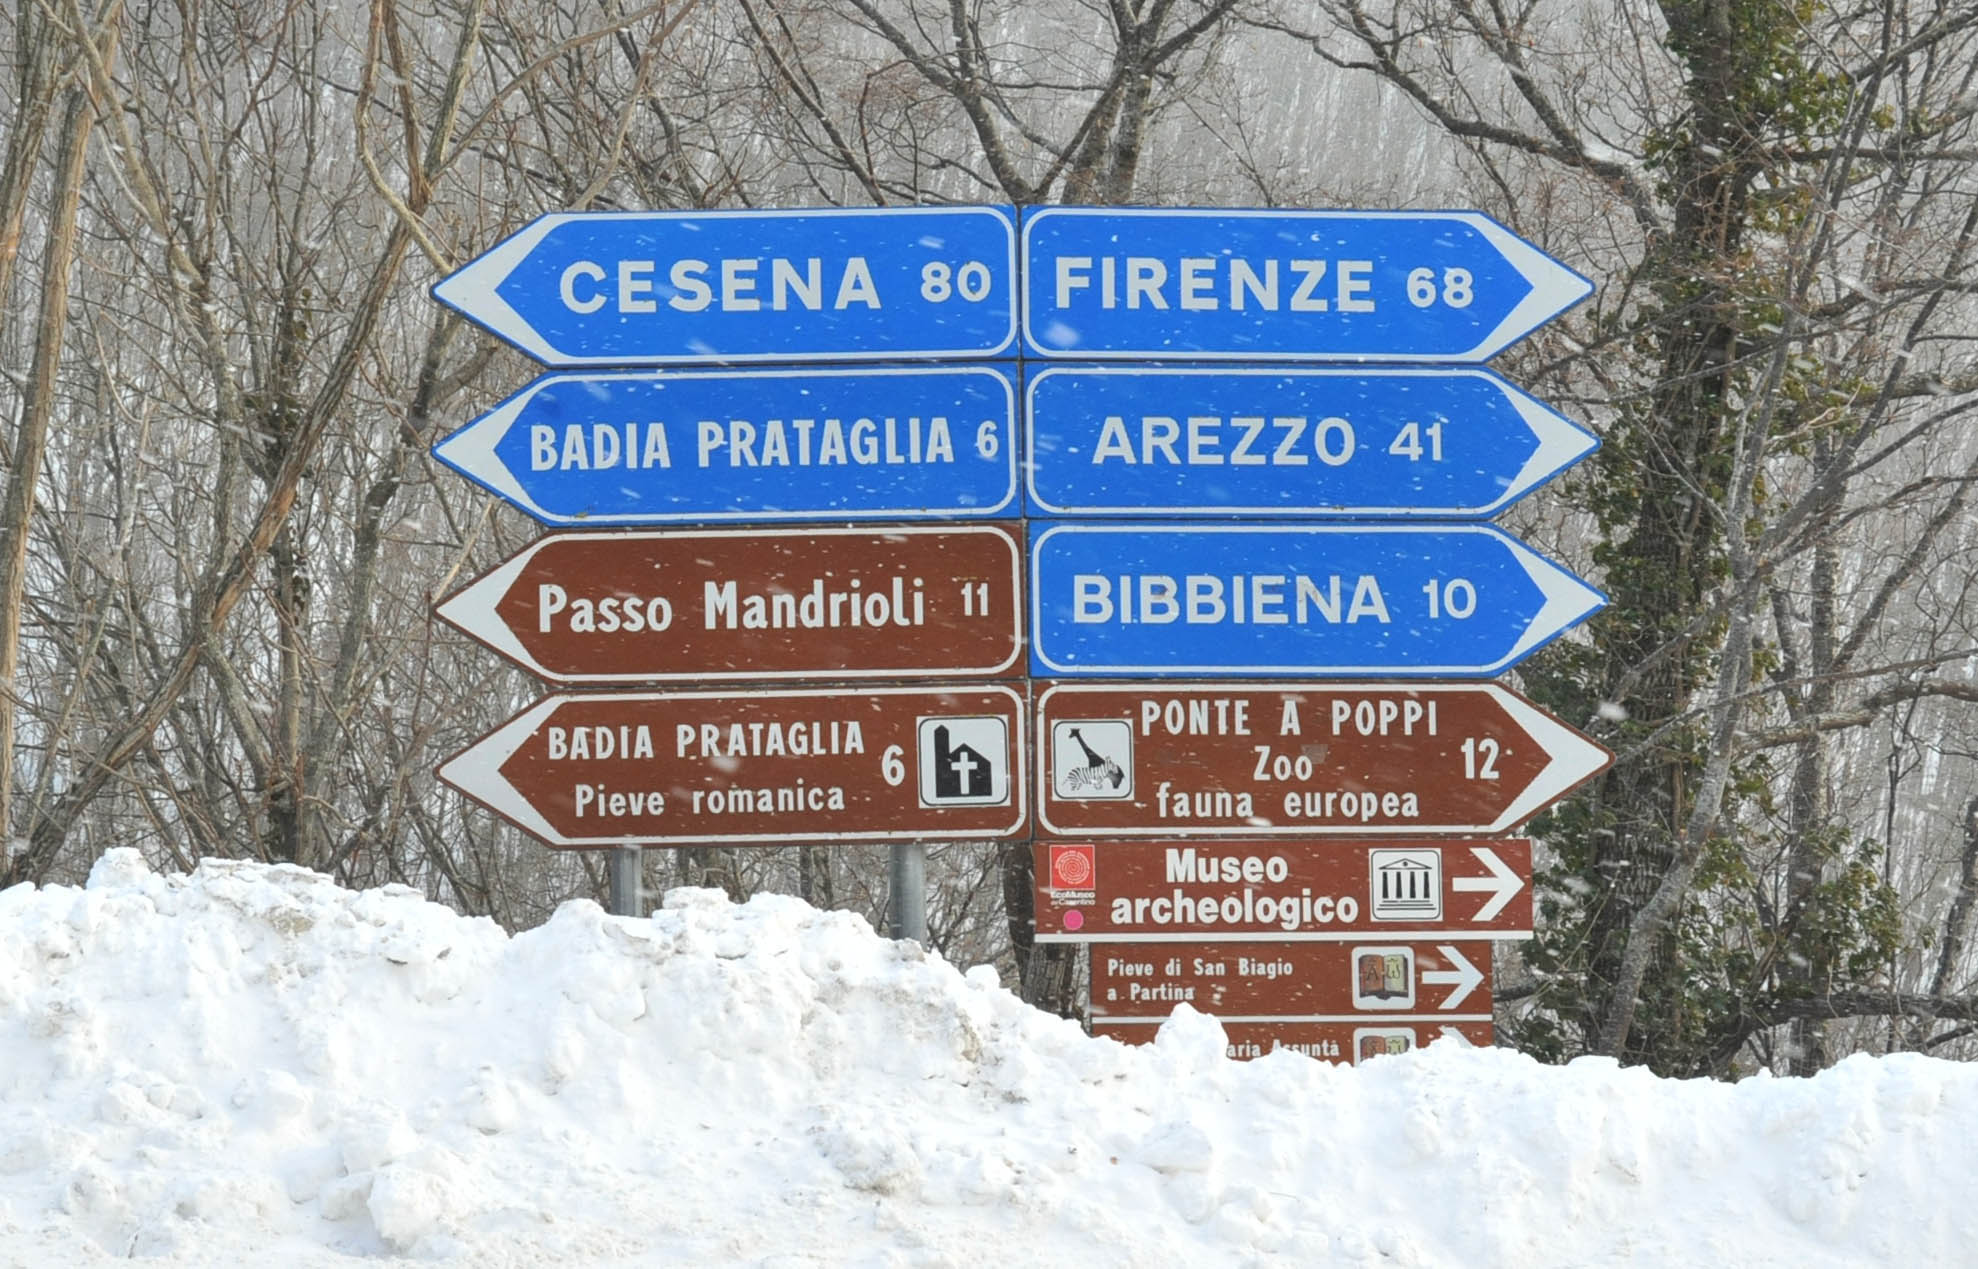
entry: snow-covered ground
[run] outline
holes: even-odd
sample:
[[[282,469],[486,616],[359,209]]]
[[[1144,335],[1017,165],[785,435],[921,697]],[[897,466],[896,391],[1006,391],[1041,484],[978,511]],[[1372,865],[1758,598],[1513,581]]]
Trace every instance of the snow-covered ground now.
[[[1978,1142],[1978,1069],[1926,1058],[1851,1059],[1812,1081],[1673,1082],[1591,1059],[1552,1069],[1507,1051],[1438,1046],[1352,1068],[1285,1053],[1242,1064],[1224,1059],[1218,1025],[1184,1008],[1150,1048],[1127,1048],[1022,1006],[984,968],[968,972],[875,936],[860,919],[769,896],[738,907],[708,891],[676,891],[650,920],[619,919],[573,902],[544,927],[513,938],[400,889],[350,893],[303,869],[208,862],[192,877],[151,873],[131,850],[102,859],[85,889],[17,887],[0,894],[0,1266],[72,1266],[137,1256],[172,1265],[319,1266],[398,1256],[479,1266],[1535,1266],[1978,1265]]]

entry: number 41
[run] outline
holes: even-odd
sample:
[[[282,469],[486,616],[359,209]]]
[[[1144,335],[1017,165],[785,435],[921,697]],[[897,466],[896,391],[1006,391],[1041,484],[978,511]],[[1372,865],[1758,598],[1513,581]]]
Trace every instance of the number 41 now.
[[[1442,426],[1439,421],[1424,427],[1415,422],[1411,421],[1404,424],[1400,432],[1389,447],[1388,453],[1405,457],[1411,461],[1420,461],[1424,454],[1423,436],[1427,438],[1427,453],[1430,461],[1442,461]]]

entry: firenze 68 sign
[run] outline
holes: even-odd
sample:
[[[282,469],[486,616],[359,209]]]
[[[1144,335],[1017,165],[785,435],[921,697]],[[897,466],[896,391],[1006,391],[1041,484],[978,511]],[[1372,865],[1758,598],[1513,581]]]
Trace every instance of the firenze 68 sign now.
[[[1046,357],[1175,358],[1482,362],[1585,297],[1593,284],[1490,219],[1476,212],[1380,212],[1204,209],[1186,210],[1051,207],[1028,210],[1023,220],[1024,338],[1029,351]]]

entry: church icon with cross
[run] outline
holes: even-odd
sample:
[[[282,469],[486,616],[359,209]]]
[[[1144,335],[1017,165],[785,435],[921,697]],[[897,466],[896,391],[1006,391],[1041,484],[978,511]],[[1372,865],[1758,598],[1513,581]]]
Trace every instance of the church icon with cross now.
[[[1010,800],[1009,732],[1007,719],[994,716],[930,716],[917,719],[917,767],[920,804],[925,807],[1003,805]]]

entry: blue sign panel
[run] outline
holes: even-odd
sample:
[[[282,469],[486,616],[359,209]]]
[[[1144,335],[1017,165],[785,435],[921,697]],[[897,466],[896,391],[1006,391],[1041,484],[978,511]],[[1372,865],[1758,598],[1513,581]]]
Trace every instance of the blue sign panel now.
[[[552,214],[541,217],[433,287],[434,296],[541,362],[555,366],[703,364],[842,359],[979,358],[1012,353],[1015,327],[1015,227],[1012,209],[997,207],[898,208]]]
[[[1043,516],[1210,516],[1491,517],[1597,448],[1597,438],[1486,369],[1345,370],[1291,367],[1055,366],[1030,372],[1026,386],[1026,466],[1031,514]]]
[[[1065,523],[1037,532],[1031,547],[1032,672],[1043,676],[1491,676],[1503,671],[1605,605],[1600,593],[1491,525],[1215,526]]]
[[[1023,221],[1025,349],[1041,356],[1093,358],[1422,361],[1482,362],[1588,295],[1592,283],[1479,213],[1125,209],[1045,207],[1025,210]]]
[[[433,447],[435,457],[547,524],[600,526],[765,521],[986,518],[1016,513],[1015,389],[1008,368],[985,364],[970,366],[548,374]]]

